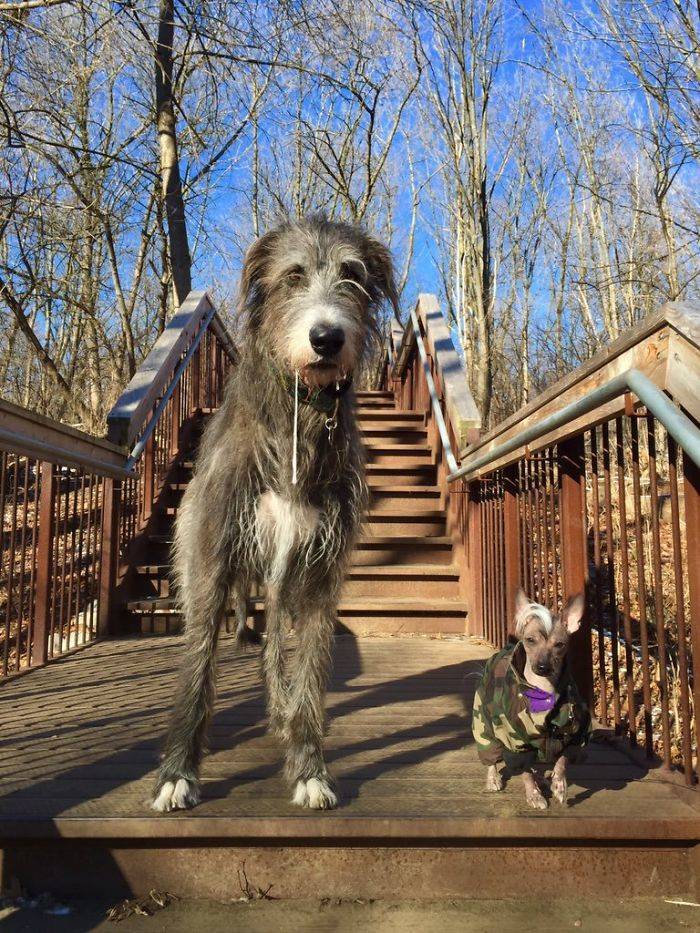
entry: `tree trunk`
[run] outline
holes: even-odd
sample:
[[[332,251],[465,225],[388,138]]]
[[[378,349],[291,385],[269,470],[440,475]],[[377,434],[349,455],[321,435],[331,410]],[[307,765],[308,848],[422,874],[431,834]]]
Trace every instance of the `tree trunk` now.
[[[168,229],[168,238],[175,304],[179,306],[184,301],[191,289],[191,258],[187,234],[185,210],[178,155],[176,121],[172,87],[174,23],[174,0],[160,0],[155,79],[156,85],[156,120],[160,157],[161,196],[164,203]]]

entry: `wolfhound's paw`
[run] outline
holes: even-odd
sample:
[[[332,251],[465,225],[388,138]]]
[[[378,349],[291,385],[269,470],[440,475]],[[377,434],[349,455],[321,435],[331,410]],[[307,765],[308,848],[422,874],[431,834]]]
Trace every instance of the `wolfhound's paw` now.
[[[499,792],[503,790],[504,784],[502,775],[495,766],[492,766],[488,769],[485,788],[487,792]]]
[[[180,778],[175,781],[166,781],[162,784],[154,797],[151,805],[152,809],[161,812],[168,812],[179,809],[185,809],[196,806],[200,799],[198,786],[195,782]]]
[[[534,787],[526,790],[526,799],[529,806],[533,809],[542,810],[546,810],[548,807],[547,801],[538,787]]]
[[[552,796],[562,805],[566,806],[568,799],[568,784],[565,776],[559,776],[556,774],[552,776],[551,785]]]
[[[305,780],[299,780],[296,785],[292,801],[296,805],[313,809],[334,809],[338,803],[338,798],[327,779],[321,777]]]

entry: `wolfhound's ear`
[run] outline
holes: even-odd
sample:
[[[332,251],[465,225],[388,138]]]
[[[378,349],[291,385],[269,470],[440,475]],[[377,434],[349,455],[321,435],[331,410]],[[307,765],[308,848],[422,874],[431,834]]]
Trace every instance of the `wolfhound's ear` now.
[[[363,246],[364,260],[368,270],[368,289],[373,303],[379,304],[384,300],[390,303],[398,320],[399,318],[399,303],[394,271],[393,261],[389,249],[379,241],[369,236],[365,236]]]
[[[273,229],[257,239],[248,249],[245,256],[241,275],[239,304],[240,310],[248,315],[250,324],[256,327],[259,323],[258,313],[264,300],[264,282],[272,253],[278,239],[279,230]]]

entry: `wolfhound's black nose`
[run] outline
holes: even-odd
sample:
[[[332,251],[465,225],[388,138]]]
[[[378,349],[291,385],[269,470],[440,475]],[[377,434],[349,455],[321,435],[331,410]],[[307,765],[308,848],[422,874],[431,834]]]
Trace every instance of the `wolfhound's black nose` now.
[[[309,332],[309,339],[311,346],[316,353],[323,357],[329,357],[338,353],[342,347],[345,341],[345,335],[343,330],[336,326],[322,324],[318,324],[311,328]]]

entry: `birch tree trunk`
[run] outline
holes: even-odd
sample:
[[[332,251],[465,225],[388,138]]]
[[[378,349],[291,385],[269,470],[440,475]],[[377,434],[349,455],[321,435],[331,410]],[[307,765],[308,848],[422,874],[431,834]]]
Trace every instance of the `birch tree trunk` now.
[[[158,137],[160,162],[161,192],[167,223],[169,252],[175,305],[179,307],[191,290],[191,256],[187,232],[185,208],[178,154],[177,131],[173,85],[174,0],[160,0],[159,9],[158,36],[155,55],[156,125]]]

